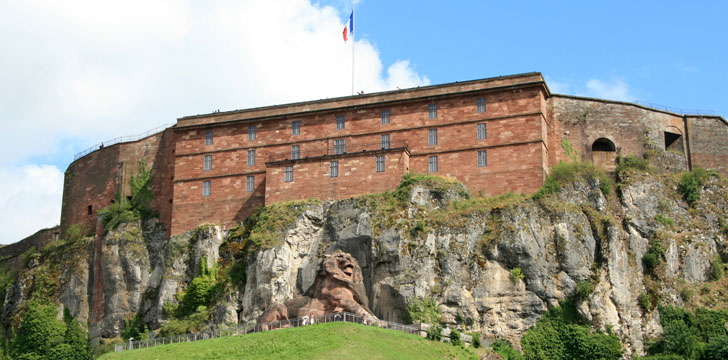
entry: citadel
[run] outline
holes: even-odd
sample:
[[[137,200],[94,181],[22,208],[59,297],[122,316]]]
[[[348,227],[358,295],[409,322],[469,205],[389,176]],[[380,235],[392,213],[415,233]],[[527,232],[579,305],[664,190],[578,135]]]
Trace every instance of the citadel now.
[[[99,146],[77,156],[65,173],[60,233],[74,223],[93,233],[97,220],[96,212],[113,202],[116,194],[130,196],[129,178],[138,172],[141,158],[152,168],[154,204],[170,236],[178,235],[207,222],[229,227],[251,215],[258,207],[282,201],[306,199],[336,200],[395,188],[405,173],[414,172],[457,178],[473,193],[489,196],[507,193],[533,193],[542,185],[551,167],[575,154],[610,171],[621,156],[655,154],[657,164],[671,170],[688,170],[698,166],[728,174],[728,123],[721,116],[687,115],[626,102],[553,94],[540,73],[521,74],[330,99],[182,117],[174,125],[140,139]]]

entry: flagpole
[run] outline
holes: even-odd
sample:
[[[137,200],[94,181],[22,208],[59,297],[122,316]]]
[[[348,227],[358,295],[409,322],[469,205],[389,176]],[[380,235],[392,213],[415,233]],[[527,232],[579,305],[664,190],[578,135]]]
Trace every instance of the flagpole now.
[[[355,59],[355,31],[353,31],[352,34],[352,80],[351,82],[352,86],[351,93],[353,97],[354,93],[354,81]],[[354,0],[352,0],[352,25],[351,23],[352,28],[354,27],[355,17]]]

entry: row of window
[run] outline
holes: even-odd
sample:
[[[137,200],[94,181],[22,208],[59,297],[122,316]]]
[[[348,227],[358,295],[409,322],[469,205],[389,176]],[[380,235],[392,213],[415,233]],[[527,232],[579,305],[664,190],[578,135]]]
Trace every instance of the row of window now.
[[[487,154],[486,150],[479,150],[477,153],[477,167],[487,167]],[[428,156],[428,172],[433,173],[438,172],[438,156]],[[329,177],[334,178],[339,176],[339,164],[338,160],[331,160],[329,168]],[[385,156],[376,156],[375,165],[376,172],[385,172]],[[293,182],[293,166],[291,165],[284,168],[284,182]],[[246,192],[254,192],[255,182],[254,176],[246,176]],[[205,197],[210,196],[211,192],[211,181],[203,181],[202,188],[202,196]]]
[[[481,113],[486,112],[486,103],[485,98],[476,98],[476,112]],[[437,116],[438,105],[433,103],[434,104],[428,104],[428,119],[436,119],[438,115]],[[300,135],[301,124],[300,120],[294,120],[291,124],[291,135]],[[336,130],[345,130],[345,115],[336,115]],[[390,109],[386,109],[381,111],[381,124],[386,125],[390,123]],[[248,127],[248,140],[255,140],[257,135],[257,130],[256,126],[252,125]],[[205,145],[213,145],[213,132],[208,130],[205,134]]]
[[[333,149],[334,155],[344,154],[346,151],[346,139],[335,139]],[[428,145],[438,145],[438,129],[428,129]],[[480,140],[486,139],[487,134],[486,123],[479,123],[477,126],[477,139]],[[247,150],[247,166],[255,166],[256,150],[252,149]],[[380,135],[381,145],[381,149],[390,149],[390,145],[391,143],[389,134]],[[291,145],[291,159],[293,160],[300,159],[301,156],[300,145]],[[212,155],[204,155],[203,171],[207,171],[212,169]]]

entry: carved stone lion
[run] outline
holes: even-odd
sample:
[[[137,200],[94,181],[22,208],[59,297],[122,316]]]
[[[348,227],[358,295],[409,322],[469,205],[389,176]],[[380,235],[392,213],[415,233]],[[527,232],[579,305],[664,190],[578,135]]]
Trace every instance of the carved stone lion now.
[[[263,324],[307,316],[312,314],[317,318],[329,313],[348,312],[364,317],[369,321],[373,321],[377,319],[368,307],[368,299],[365,291],[361,269],[356,261],[351,255],[340,250],[337,250],[325,256],[323,260],[317,267],[317,274],[308,296],[302,296],[289,300],[284,303],[274,303],[259,317],[258,323]]]

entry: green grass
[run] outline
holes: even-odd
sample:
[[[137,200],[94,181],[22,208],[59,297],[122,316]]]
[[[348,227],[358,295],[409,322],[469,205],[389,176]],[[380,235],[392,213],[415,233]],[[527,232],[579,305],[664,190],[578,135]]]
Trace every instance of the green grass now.
[[[99,359],[105,360],[120,359],[172,359],[176,360],[191,359],[295,359],[301,358],[320,359],[393,359],[478,359],[477,354],[467,349],[424,339],[418,336],[379,328],[348,323],[328,323],[311,326],[279,330],[186,343],[156,346],[152,348],[106,354]]]

